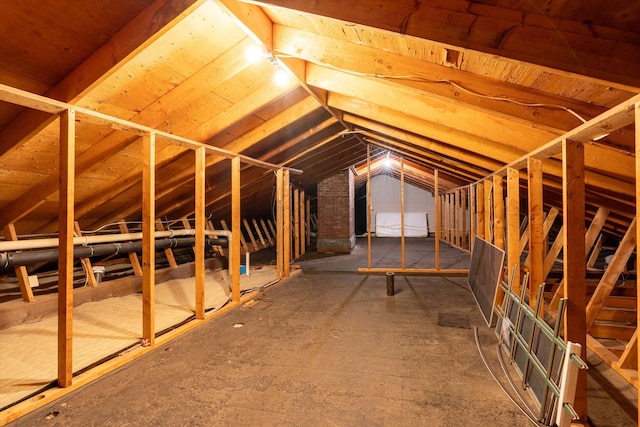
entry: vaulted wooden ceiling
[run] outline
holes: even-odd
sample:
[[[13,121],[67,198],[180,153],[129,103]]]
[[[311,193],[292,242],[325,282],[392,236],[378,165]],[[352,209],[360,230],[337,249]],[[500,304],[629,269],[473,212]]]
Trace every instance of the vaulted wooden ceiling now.
[[[348,1],[272,0],[268,2],[224,0],[87,0],[62,3],[36,0],[3,0],[0,23],[0,83],[270,162],[304,170],[292,180],[312,195],[315,183],[350,166],[365,171],[367,144],[372,144],[373,173],[397,173],[382,168],[383,157],[403,158],[408,181],[431,191],[433,170],[438,168],[444,190],[473,182],[640,92],[640,1],[621,0],[605,7],[597,0],[561,0],[545,2],[543,10],[526,0],[386,0]],[[0,228],[13,222],[20,233],[54,232],[57,228],[58,148],[59,123],[55,116],[0,101]],[[141,142],[137,135],[78,121],[76,171],[76,217],[85,230],[123,218],[134,220],[140,217],[141,183]],[[601,205],[610,208],[614,222],[622,231],[634,215],[634,128],[625,127],[586,145],[586,157],[589,213]],[[194,164],[192,151],[160,140],[157,147],[157,215],[175,219],[193,212]],[[269,215],[274,181],[273,173],[247,164],[242,171],[243,216]],[[230,161],[210,154],[207,158],[207,212],[217,219],[229,215]],[[554,159],[545,162],[546,202],[558,203],[561,165]],[[256,44],[265,54],[255,62],[248,61],[245,51]],[[278,86],[273,80],[277,69],[288,73],[289,81]]]

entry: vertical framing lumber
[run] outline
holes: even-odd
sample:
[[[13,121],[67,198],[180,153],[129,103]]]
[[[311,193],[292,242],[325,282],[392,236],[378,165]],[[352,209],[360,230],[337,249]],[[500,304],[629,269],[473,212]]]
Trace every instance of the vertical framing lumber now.
[[[477,219],[477,233],[478,237],[486,240],[485,231],[485,206],[484,187],[484,183],[481,181],[475,184],[476,191],[477,211],[476,217]]]
[[[584,146],[580,143],[576,143],[565,139],[562,144],[563,192],[563,232],[564,248],[563,252],[564,266],[564,290],[567,301],[564,319],[564,340],[580,344],[582,348],[581,358],[586,361],[586,323],[585,319],[586,297],[586,287],[585,278],[586,274],[585,233],[585,183]],[[587,383],[586,370],[579,370],[577,383],[573,406],[582,421],[587,419]],[[530,239],[530,246],[536,246],[534,239]]]
[[[231,291],[232,289],[232,302],[240,302],[240,238],[241,230],[240,226],[241,220],[241,206],[240,157],[234,157],[231,161],[231,181],[232,215],[232,239],[230,251],[231,257],[229,262],[230,266],[232,282]]]
[[[404,179],[405,181],[404,170],[404,159],[402,156],[400,159],[400,187],[401,209],[401,267],[404,271],[405,267],[405,188]]]
[[[371,149],[371,145],[367,144],[367,203],[367,264],[367,268],[371,270],[371,213],[372,209],[371,202],[371,157],[370,153]]]
[[[143,136],[142,140],[143,144],[142,217],[142,230],[143,234],[142,245],[142,261],[143,277],[142,281],[143,325],[143,345],[151,346],[155,345],[155,228],[154,224],[155,212],[155,132]]]
[[[528,159],[528,200],[529,204],[528,208],[529,224],[529,253],[530,265],[529,269],[530,273],[529,279],[530,291],[529,289],[530,305],[536,305],[538,289],[544,280],[543,275],[543,256],[544,250],[543,246],[544,238],[543,226],[544,222],[543,201],[543,177],[542,160],[530,157]]]
[[[306,209],[305,200],[305,192],[301,188],[299,198],[300,196],[300,251],[300,255],[304,255],[305,251],[306,240],[305,225],[306,224],[305,217],[305,207]]]
[[[520,290],[520,252],[519,248],[520,236],[520,200],[519,177],[519,170],[512,168],[508,168],[507,173],[507,269],[509,275],[515,266],[515,272],[514,281],[512,285],[515,293],[519,294]]]
[[[467,207],[468,209],[467,200],[467,190],[464,186],[461,190],[461,198],[460,202],[461,208],[461,213],[460,217],[461,221],[461,240],[462,238],[461,245],[462,249],[467,250],[469,247],[467,240],[468,239],[467,224]]]
[[[32,288],[31,288],[28,277],[28,272],[25,266],[16,266],[14,270],[18,281],[23,301],[26,302],[30,302],[35,301]],[[7,240],[12,241],[17,241],[18,237],[13,223],[9,223],[5,228],[5,233]]]
[[[134,272],[134,275],[139,277],[143,276],[143,273],[139,258],[136,252],[130,252],[128,254],[131,266]],[[124,218],[119,221],[119,229],[121,233],[125,234],[129,233],[128,227]]]
[[[477,233],[476,222],[475,207],[476,209],[475,196],[475,188],[473,184],[470,184],[468,192],[469,202],[469,217],[470,223],[469,244],[470,252],[473,252],[474,243],[476,234]]]
[[[505,211],[503,187],[503,177],[497,174],[493,176],[493,199],[494,237],[494,245],[499,248],[505,250],[504,231],[504,225]]]
[[[638,216],[640,203],[640,103],[635,103],[635,166],[636,188],[636,216]],[[637,299],[636,310],[637,316],[636,321],[636,325],[640,325],[640,293],[637,293]],[[640,227],[636,227],[636,242],[640,242]],[[640,257],[637,257],[636,262],[636,271],[640,271]],[[640,351],[637,351],[637,358],[638,356],[637,366],[640,366]],[[638,399],[638,415],[640,418],[640,393]]]
[[[284,277],[290,277],[291,249],[291,209],[290,174],[289,170],[284,170],[283,177],[283,240],[284,244],[283,259],[283,267]]]
[[[311,242],[311,202],[310,198],[306,198],[305,208],[306,210],[306,231],[305,238],[306,246],[310,246]],[[306,252],[306,247],[305,250]]]
[[[486,179],[483,181],[484,189],[484,199],[485,197],[484,206],[485,206],[484,213],[485,214],[484,223],[485,228],[484,233],[485,238],[489,243],[493,243],[492,220],[492,213],[493,209],[492,204],[492,188],[493,184],[491,180]]]
[[[300,258],[300,232],[299,234],[300,226],[300,207],[299,190],[297,187],[293,189],[293,220],[294,228],[293,226],[294,248],[294,259]]]
[[[436,168],[434,171],[434,182],[435,216],[436,216],[435,221],[435,269],[438,270],[440,269],[440,249],[441,227],[441,199],[439,193],[439,173]]]
[[[68,387],[72,385],[73,367],[72,363],[73,323],[73,282],[74,246],[73,242],[75,183],[75,109],[67,109],[59,115],[60,125],[59,182],[59,245],[58,274],[58,386],[63,387]]]
[[[457,188],[453,193],[453,229],[454,227],[453,241],[455,246],[461,247],[461,240],[460,217],[461,195],[460,188]]]
[[[204,319],[205,313],[205,225],[206,219],[205,215],[206,197],[205,181],[206,165],[206,152],[204,147],[200,147],[195,152],[195,226],[196,230],[195,241],[195,313],[196,319]]]
[[[447,223],[448,227],[448,243],[454,245],[455,245],[455,214],[454,216],[455,202],[454,193],[450,193],[447,195],[448,219]]]
[[[284,251],[283,217],[283,169],[278,169],[276,172],[276,264],[277,276],[279,279],[283,277]]]

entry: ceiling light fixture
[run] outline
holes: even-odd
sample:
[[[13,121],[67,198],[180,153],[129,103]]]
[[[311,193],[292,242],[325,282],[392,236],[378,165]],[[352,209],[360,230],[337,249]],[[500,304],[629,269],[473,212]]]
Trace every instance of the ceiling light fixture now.
[[[274,75],[274,80],[275,84],[281,87],[282,87],[286,86],[289,82],[289,75],[283,70],[278,67]]]
[[[383,161],[383,166],[387,168],[391,168],[393,165],[393,161],[390,157],[390,152],[387,152],[387,154],[384,160]]]
[[[264,49],[254,44],[250,44],[245,50],[245,56],[247,60],[250,64],[254,64],[259,62],[261,60],[265,59],[268,55]]]
[[[598,135],[593,137],[592,141],[596,142],[610,135],[608,134],[610,133],[604,133],[600,135]]]

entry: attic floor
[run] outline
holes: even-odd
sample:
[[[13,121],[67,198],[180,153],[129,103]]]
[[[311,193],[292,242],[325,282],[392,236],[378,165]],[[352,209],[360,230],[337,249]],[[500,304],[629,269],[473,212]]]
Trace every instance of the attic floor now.
[[[472,326],[478,326],[481,345],[494,372],[499,372],[493,331],[487,328],[462,277],[395,276],[395,296],[387,296],[385,276],[355,274],[356,268],[366,262],[366,240],[359,241],[352,255],[321,257],[309,252],[292,278],[271,288],[254,301],[205,324],[92,383],[15,421],[12,425],[81,426],[90,425],[202,425],[309,426],[328,425],[351,426],[441,426],[464,425],[523,426],[529,423],[504,395],[481,362],[474,340]],[[636,426],[634,401],[622,399],[623,393],[600,387],[614,374],[595,366],[589,380],[589,413],[594,426]],[[468,264],[468,254],[443,245],[443,264]],[[376,239],[375,245],[380,256],[396,257],[399,239]],[[425,255],[417,250],[407,252],[407,258]]]

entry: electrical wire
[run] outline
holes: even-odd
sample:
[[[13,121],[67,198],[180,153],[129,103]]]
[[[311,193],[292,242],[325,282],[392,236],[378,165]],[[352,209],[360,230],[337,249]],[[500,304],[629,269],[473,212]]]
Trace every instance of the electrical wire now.
[[[522,404],[523,406],[529,413],[532,417],[536,417],[532,409],[528,406],[515,384],[513,380],[509,374],[501,351],[500,344],[496,344],[497,357],[503,372],[508,382]]]
[[[474,326],[474,336],[477,348],[482,361],[489,373],[509,399],[532,424],[536,426],[545,426],[536,420],[537,419],[526,412],[514,398],[510,395],[508,391],[498,379],[490,367],[482,349],[480,345],[479,339],[478,330],[477,326]]]
[[[125,224],[127,225],[134,224],[140,225],[144,222],[140,221],[119,221],[105,224],[93,230],[80,230],[84,234],[95,234],[105,229],[113,226]],[[178,220],[172,220],[167,219],[159,221],[163,224],[168,224],[176,222]],[[207,220],[211,220],[213,214],[211,212],[206,218]],[[196,220],[193,218],[187,218],[187,221],[193,222]]]
[[[391,80],[409,80],[429,83],[442,84],[440,83],[448,84],[464,92],[474,96],[495,101],[506,102],[525,107],[534,107],[560,109],[569,113],[584,123],[588,121],[570,108],[559,104],[541,103],[532,103],[524,102],[501,96],[495,96],[482,94],[469,89],[454,81],[447,79],[431,79],[423,77],[410,75],[387,75],[375,73],[365,73],[346,69],[315,60],[306,59],[306,61],[338,71],[358,76],[379,78]]]

